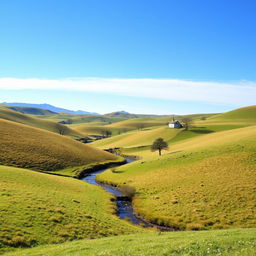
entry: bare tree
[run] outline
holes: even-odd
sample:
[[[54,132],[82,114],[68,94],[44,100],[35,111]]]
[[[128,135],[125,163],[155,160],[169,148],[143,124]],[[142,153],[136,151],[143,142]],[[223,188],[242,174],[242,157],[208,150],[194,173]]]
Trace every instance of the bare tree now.
[[[183,117],[182,120],[183,125],[186,131],[187,130],[191,127],[192,123],[193,125],[193,120],[189,117]]]

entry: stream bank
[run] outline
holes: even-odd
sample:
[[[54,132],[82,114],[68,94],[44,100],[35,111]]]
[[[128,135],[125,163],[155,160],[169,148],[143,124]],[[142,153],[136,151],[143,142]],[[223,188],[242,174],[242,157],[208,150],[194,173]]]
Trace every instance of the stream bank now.
[[[101,173],[105,171],[109,168],[109,166],[105,167],[100,168],[99,166],[96,170],[86,170],[86,172],[82,173],[79,178],[84,181],[89,183],[90,184],[102,187],[105,190],[113,195],[114,195],[117,207],[117,216],[121,219],[127,219],[131,222],[136,225],[139,225],[145,228],[152,228],[152,227],[156,228],[161,231],[175,231],[180,230],[176,227],[169,227],[163,226],[153,223],[150,222],[144,219],[135,212],[133,208],[132,201],[119,191],[117,187],[107,184],[99,182],[96,180],[96,176]],[[127,164],[136,161],[132,158],[126,157],[126,160],[119,164],[115,163],[115,166]]]

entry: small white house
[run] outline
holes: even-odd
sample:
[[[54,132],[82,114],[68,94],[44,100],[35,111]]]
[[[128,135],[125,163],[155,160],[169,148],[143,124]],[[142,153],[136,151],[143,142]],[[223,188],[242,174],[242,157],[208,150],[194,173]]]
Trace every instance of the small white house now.
[[[168,124],[168,127],[171,128],[182,128],[183,127],[180,122],[176,120],[177,121],[174,120]]]

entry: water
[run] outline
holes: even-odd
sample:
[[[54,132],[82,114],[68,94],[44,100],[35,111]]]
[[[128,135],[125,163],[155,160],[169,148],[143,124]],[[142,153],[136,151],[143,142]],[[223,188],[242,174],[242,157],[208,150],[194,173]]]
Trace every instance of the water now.
[[[135,214],[132,206],[132,202],[116,199],[117,209],[118,209],[117,214],[118,215],[120,219],[129,219],[133,224],[140,225],[144,225],[144,228],[148,226],[144,221],[138,218]],[[102,169],[97,171],[96,171],[89,174],[83,178],[82,179],[90,184],[102,187],[103,188],[108,192],[112,194],[116,197],[124,196],[118,189],[113,186],[112,186],[102,183],[96,181],[96,176],[101,173],[108,169]],[[126,160],[128,164],[134,160],[127,158]]]

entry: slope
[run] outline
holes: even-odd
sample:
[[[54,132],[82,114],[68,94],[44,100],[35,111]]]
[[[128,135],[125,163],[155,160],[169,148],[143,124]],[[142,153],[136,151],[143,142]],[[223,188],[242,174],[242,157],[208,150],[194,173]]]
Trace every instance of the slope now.
[[[155,153],[149,152],[145,154],[143,160],[118,168],[114,171],[109,170],[99,175],[98,180],[116,184],[127,184],[136,188],[138,192],[135,198],[134,203],[136,211],[145,218],[163,225],[175,226],[184,229],[208,229],[238,227],[255,227],[256,223],[254,219],[255,213],[255,206],[256,192],[255,188],[256,180],[255,172],[256,168],[256,126],[249,127],[219,132],[176,142],[164,156],[160,157]]]
[[[59,243],[66,241],[82,239],[91,239],[100,237],[142,232],[141,228],[133,226],[125,221],[121,221],[113,214],[115,211],[115,204],[110,200],[111,196],[98,187],[90,185],[80,180],[41,173],[19,168],[0,166],[0,204],[1,208],[0,223],[0,252],[6,251],[18,247],[33,247],[40,244]]]
[[[114,161],[118,158],[111,154],[81,143],[70,138],[39,129],[14,122],[0,119],[0,164],[17,166],[27,168],[33,168],[39,170],[51,171],[73,166],[79,166],[94,163],[101,161]]]
[[[216,115],[207,119],[207,122],[211,122],[234,123],[246,123],[249,125],[255,124],[256,122],[256,105],[252,105],[254,106],[249,106],[233,110],[222,114]]]
[[[34,127],[39,128],[50,131],[56,133],[60,133],[63,131],[65,136],[76,137],[82,137],[82,136],[79,132],[75,131],[68,127],[51,121],[39,119],[39,118],[28,116],[30,115],[23,114],[16,111],[0,107],[0,118],[8,120],[27,125]]]

